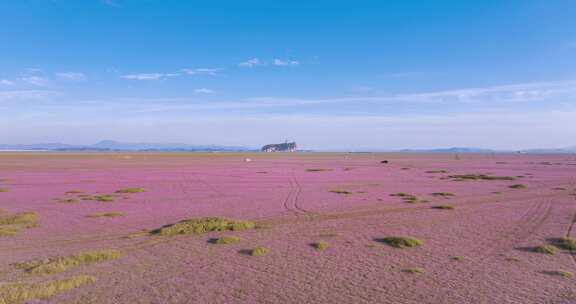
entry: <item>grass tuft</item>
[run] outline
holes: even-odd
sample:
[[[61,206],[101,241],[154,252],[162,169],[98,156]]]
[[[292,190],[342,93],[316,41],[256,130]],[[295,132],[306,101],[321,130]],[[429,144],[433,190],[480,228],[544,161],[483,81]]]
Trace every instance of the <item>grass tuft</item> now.
[[[332,171],[332,169],[318,168],[310,168],[305,170],[307,171],[305,172],[319,172]]]
[[[318,241],[320,242],[312,243],[311,246],[313,247],[317,250],[321,251],[325,250],[328,246],[328,244],[327,243],[323,241]]]
[[[428,171],[425,171],[425,173],[433,174],[442,173],[447,173],[447,171],[445,170],[432,170]]]
[[[555,246],[551,245],[543,245],[533,248],[534,253],[535,252],[540,253],[551,255],[557,254],[556,253],[557,249]]]
[[[465,259],[465,257],[463,256],[455,256],[451,257],[452,260],[457,261],[464,261]]]
[[[68,270],[68,269],[78,267],[84,265],[97,263],[117,259],[121,257],[121,252],[114,250],[100,250],[98,251],[90,251],[81,253],[74,255],[62,257],[53,257],[41,260],[36,260],[23,263],[15,264],[16,267],[32,274],[48,274],[59,273]]]
[[[390,196],[401,197],[405,202],[410,203],[414,203],[418,202],[418,198],[414,195],[406,193],[400,192],[398,193],[390,194]]]
[[[85,284],[94,283],[97,279],[92,276],[75,276],[70,278],[38,283],[9,283],[0,285],[0,304],[18,304],[37,299],[46,299],[62,292],[80,287]]]
[[[71,191],[66,191],[65,194],[80,194],[84,193],[83,191],[79,190],[69,190]]]
[[[234,236],[225,236],[223,237],[218,238],[213,242],[216,244],[220,245],[224,245],[236,243],[240,241],[241,239],[240,237]]]
[[[122,212],[99,212],[87,216],[87,217],[92,218],[96,218],[109,217],[107,218],[114,217],[119,217],[124,216],[124,213]]]
[[[255,228],[255,223],[248,221],[243,221],[214,217],[208,217],[202,218],[184,220],[174,224],[167,225],[155,230],[153,230],[149,233],[154,235],[169,236],[181,234],[201,234],[213,231],[237,231],[251,229]]]
[[[562,249],[571,250],[576,250],[576,239],[568,237],[564,237],[560,238],[554,239],[551,241],[553,245]]]
[[[405,248],[410,248],[419,246],[423,244],[423,241],[420,240],[412,237],[387,237],[380,240],[380,241],[385,243],[393,247],[402,249]]]
[[[93,197],[94,199],[95,200],[101,202],[113,202],[114,200],[114,196],[110,195],[98,195]]]
[[[126,188],[122,189],[115,191],[115,193],[138,193],[145,192],[145,189],[143,188]]]
[[[268,249],[264,247],[258,246],[251,250],[250,255],[253,256],[262,256],[267,254],[269,250]]]

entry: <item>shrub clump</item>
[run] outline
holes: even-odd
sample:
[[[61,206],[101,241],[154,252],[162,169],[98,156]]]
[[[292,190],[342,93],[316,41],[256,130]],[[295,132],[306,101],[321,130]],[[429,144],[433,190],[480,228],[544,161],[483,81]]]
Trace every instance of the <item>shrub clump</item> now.
[[[117,259],[121,257],[121,252],[114,250],[100,250],[98,251],[93,251],[85,252],[74,255],[62,257],[53,257],[41,260],[36,260],[28,262],[16,264],[16,267],[32,274],[50,274],[62,272],[66,270],[84,265],[97,263]]]
[[[337,189],[333,189],[335,190],[331,190],[328,192],[339,194],[343,194],[347,195],[352,194],[352,192],[345,190]]]
[[[567,237],[564,237],[556,239],[553,242],[555,246],[556,246],[563,249],[570,250],[576,250],[576,239]]]
[[[84,276],[76,276],[69,278],[39,283],[11,283],[0,285],[0,304],[17,304],[36,299],[46,299],[62,292],[80,287],[85,284],[94,283],[97,279],[92,276]]]
[[[420,240],[412,237],[388,237],[381,239],[381,241],[393,247],[402,249],[405,248],[410,248],[419,246],[423,244],[423,241]]]
[[[99,212],[87,216],[87,217],[92,218],[113,217],[119,217],[124,216],[124,213],[122,212]]]
[[[255,223],[248,221],[242,221],[216,217],[207,217],[205,218],[201,218],[184,220],[174,224],[167,225],[155,230],[151,230],[150,234],[156,235],[167,236],[182,234],[201,234],[213,231],[240,231],[255,228]]]
[[[253,248],[250,253],[251,256],[262,256],[268,253],[269,250],[268,249],[264,247],[259,246],[254,248]]]
[[[414,203],[418,202],[418,198],[414,195],[406,193],[400,192],[398,193],[390,194],[390,196],[401,197],[405,202],[410,203]]]
[[[22,230],[30,228],[37,226],[38,216],[35,212],[24,212],[0,217],[0,236],[11,236],[15,235]]]
[[[523,189],[528,187],[522,184],[513,184],[515,185],[510,185],[509,188],[516,189]]]
[[[425,273],[425,269],[418,267],[414,267],[410,268],[407,268],[402,270],[402,272],[408,273],[411,274],[421,274]]]
[[[555,246],[549,245],[540,245],[542,246],[538,246],[533,249],[534,252],[541,253],[545,254],[552,255],[556,254],[557,249]]]
[[[317,250],[321,251],[325,250],[328,246],[328,244],[327,243],[323,241],[320,241],[318,242],[310,244]]]
[[[114,200],[114,196],[110,195],[98,195],[93,197],[94,199],[95,200],[101,202],[113,202]]]
[[[221,237],[215,240],[214,244],[225,245],[239,242],[241,239],[240,237],[234,236],[223,236],[225,237]]]
[[[445,192],[435,192],[430,194],[433,196],[442,197],[451,197],[455,195],[453,193]]]
[[[126,188],[122,189],[115,191],[115,193],[138,193],[145,192],[145,189],[143,188]]]
[[[491,181],[496,180],[513,180],[516,178],[509,176],[493,176],[482,174],[465,174],[461,175],[451,175],[447,177],[456,180],[487,180]]]
[[[572,272],[563,270],[556,270],[552,271],[544,271],[543,273],[550,275],[556,276],[560,276],[564,278],[570,278],[574,277],[574,274]]]
[[[430,208],[434,209],[447,210],[451,210],[455,209],[455,207],[448,205],[436,205],[438,206],[433,206]]]

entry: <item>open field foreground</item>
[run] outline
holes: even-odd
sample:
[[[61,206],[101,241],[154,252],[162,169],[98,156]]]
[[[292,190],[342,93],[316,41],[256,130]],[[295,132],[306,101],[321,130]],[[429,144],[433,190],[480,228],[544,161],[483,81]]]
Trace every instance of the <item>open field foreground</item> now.
[[[0,303],[450,303],[576,303],[576,156],[569,155],[333,154],[169,154],[129,153],[108,154],[0,153]],[[186,219],[198,219],[170,226]]]

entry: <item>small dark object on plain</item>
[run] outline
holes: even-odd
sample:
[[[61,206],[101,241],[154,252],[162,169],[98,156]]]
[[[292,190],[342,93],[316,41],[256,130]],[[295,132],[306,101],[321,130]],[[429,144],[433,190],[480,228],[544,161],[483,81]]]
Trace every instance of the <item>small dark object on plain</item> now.
[[[388,160],[383,160],[379,162],[382,164],[388,164]]]

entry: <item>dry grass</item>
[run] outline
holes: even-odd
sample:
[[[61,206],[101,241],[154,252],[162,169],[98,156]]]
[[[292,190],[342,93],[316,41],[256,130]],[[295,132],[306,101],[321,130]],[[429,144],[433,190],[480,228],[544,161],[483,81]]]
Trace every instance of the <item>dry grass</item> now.
[[[80,202],[80,200],[73,198],[66,198],[64,199],[59,199],[58,202],[62,203],[71,204],[75,204]]]
[[[92,218],[96,218],[109,217],[107,218],[114,217],[119,217],[124,216],[124,213],[122,212],[99,212],[87,216],[87,217]]]
[[[71,191],[66,191],[65,194],[80,194],[84,193],[83,191],[79,190],[69,190]]]
[[[250,255],[253,256],[261,256],[266,255],[269,251],[268,249],[264,247],[258,246],[251,250]]]
[[[38,283],[11,283],[0,285],[0,304],[18,304],[37,299],[47,299],[59,293],[69,290],[77,288],[85,284],[94,283],[97,279],[92,276],[75,276],[70,278]]]
[[[122,189],[115,191],[115,193],[138,193],[145,192],[145,189],[143,188],[126,188]]]
[[[409,248],[421,246],[424,242],[420,240],[412,237],[387,237],[380,240],[377,240],[383,242],[393,247],[402,249],[405,248]]]
[[[152,231],[149,233],[155,235],[168,236],[182,234],[201,234],[212,231],[237,231],[251,229],[255,228],[255,223],[248,221],[233,220],[224,218],[212,217],[208,217],[202,218],[184,220],[174,224],[167,225]]]
[[[121,257],[121,252],[114,250],[101,250],[97,251],[90,251],[81,253],[74,255],[62,257],[53,257],[41,260],[36,260],[28,262],[16,264],[17,268],[22,269],[31,274],[50,274],[63,272],[71,268],[117,259]]]
[[[465,259],[465,257],[463,256],[455,256],[451,257],[452,260],[457,261],[464,261]]]
[[[19,231],[37,226],[38,216],[35,212],[23,212],[19,213],[0,217],[0,236],[12,236],[16,235]]]
[[[425,171],[425,173],[433,174],[442,173],[447,173],[447,171],[445,170],[432,170],[428,171]]]
[[[9,189],[7,188],[0,188],[0,193],[5,192],[9,192]]]
[[[401,197],[404,201],[405,202],[410,203],[414,203],[418,202],[418,198],[414,195],[413,195],[406,193],[400,192],[398,193],[390,194],[390,196]]]
[[[240,241],[241,239],[240,237],[234,236],[223,236],[225,237],[221,237],[215,240],[214,243],[220,245],[224,245],[236,243]]]

